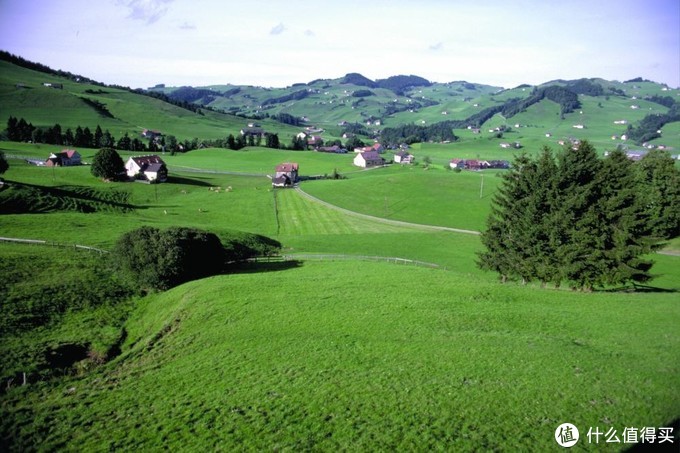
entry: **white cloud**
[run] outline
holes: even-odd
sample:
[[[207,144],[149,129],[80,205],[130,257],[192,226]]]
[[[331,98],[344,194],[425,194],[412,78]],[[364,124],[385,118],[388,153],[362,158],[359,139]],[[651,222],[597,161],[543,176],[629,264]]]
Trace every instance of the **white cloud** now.
[[[167,5],[175,0],[119,0],[118,4],[122,5],[129,9],[129,13],[128,18],[135,20],[140,20],[145,22],[148,24],[152,24],[156,22],[167,13],[168,9]]]
[[[270,32],[270,35],[279,35],[283,33],[286,29],[285,25],[283,23],[279,23],[279,24],[272,28]]]

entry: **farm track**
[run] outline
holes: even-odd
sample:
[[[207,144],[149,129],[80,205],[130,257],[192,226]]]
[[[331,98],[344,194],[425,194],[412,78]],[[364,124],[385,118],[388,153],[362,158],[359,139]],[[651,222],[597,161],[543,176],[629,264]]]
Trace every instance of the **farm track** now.
[[[295,189],[299,194],[314,202],[319,203],[327,207],[351,216],[374,221],[389,225],[407,227],[430,231],[446,231],[466,234],[479,235],[479,231],[460,229],[455,228],[431,225],[420,224],[394,220],[373,216],[352,211],[329,203],[311,195],[305,192],[298,186]]]

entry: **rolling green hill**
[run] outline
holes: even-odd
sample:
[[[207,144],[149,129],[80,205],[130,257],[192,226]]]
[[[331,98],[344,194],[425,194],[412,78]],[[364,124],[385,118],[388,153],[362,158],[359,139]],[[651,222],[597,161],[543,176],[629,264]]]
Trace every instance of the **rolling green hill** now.
[[[108,87],[70,80],[66,78],[40,72],[18,66],[9,62],[0,60],[0,116],[4,128],[9,117],[23,118],[37,127],[50,127],[58,123],[64,131],[68,128],[74,130],[78,125],[94,130],[97,124],[108,130],[117,138],[127,132],[132,137],[139,136],[144,129],[156,130],[184,139],[211,139],[224,138],[231,133],[235,135],[248,124],[246,119],[205,109],[197,113],[157,99],[120,88]],[[292,136],[296,133],[291,127],[273,121],[264,121],[263,126],[269,130]],[[109,114],[103,114],[85,100],[101,103]],[[62,89],[43,86],[44,83],[63,85]]]
[[[601,153],[621,142],[610,137],[626,130],[617,120],[639,121],[649,113],[666,113],[670,108],[643,98],[678,94],[648,81],[612,82],[595,79],[587,82],[555,81],[550,84],[580,91],[604,90],[601,95],[577,94],[580,108],[566,114],[559,101],[543,98],[506,118],[499,109],[480,124],[480,133],[460,126],[453,143],[415,143],[410,147],[419,165],[360,170],[352,165],[353,155],[247,147],[238,151],[214,148],[162,155],[170,170],[168,183],[104,182],[91,175],[89,166],[51,168],[29,165],[27,158],[44,159],[62,146],[0,141],[10,165],[0,189],[0,236],[44,240],[45,245],[0,242],[0,380],[0,442],[7,451],[83,450],[362,451],[366,450],[551,451],[557,425],[571,421],[581,430],[583,448],[588,428],[675,427],[675,443],[680,442],[680,333],[678,238],[671,240],[666,254],[655,254],[651,287],[601,289],[591,293],[497,281],[497,276],[477,268],[480,236],[451,229],[484,230],[499,171],[459,172],[445,170],[451,158],[510,159],[513,153],[499,143],[520,141],[529,154],[569,137],[591,139]],[[415,78],[372,81],[355,74],[336,80],[321,80],[286,88],[210,87],[229,96],[198,92],[198,100],[231,112],[305,115],[329,137],[340,137],[340,122],[372,119],[371,130],[412,122],[460,121],[532,96],[534,86],[504,90],[465,82],[427,84]],[[0,117],[16,116],[42,126],[101,126],[116,134],[150,128],[183,138],[221,138],[242,128],[248,119],[205,109],[201,114],[123,88],[105,87],[0,62]],[[110,252],[121,235],[143,226],[197,228],[215,233],[223,241],[235,236],[263,235],[280,242],[282,257],[230,265],[224,274],[187,283],[165,292],[148,292],[118,272]],[[347,179],[303,180],[298,190],[273,190],[269,176],[280,162],[298,162],[302,177],[338,172]],[[671,122],[653,142],[680,148],[680,122]],[[259,123],[285,136],[301,130],[264,117]],[[615,452],[628,445],[600,443],[597,448]],[[86,163],[92,161],[95,149],[78,149]],[[45,81],[64,84],[62,90],[41,85]],[[501,138],[488,129],[507,126]],[[386,113],[389,105],[405,110]],[[120,152],[124,160],[136,153]]]
[[[465,82],[438,83],[392,90],[358,75],[336,79],[320,80],[284,88],[268,88],[248,86],[214,86],[198,89],[165,87],[155,89],[179,100],[187,99],[187,90],[196,94],[189,99],[223,110],[258,118],[274,117],[283,113],[302,119],[309,124],[325,129],[324,138],[338,138],[342,133],[344,123],[363,123],[374,135],[384,128],[408,124],[429,125],[444,121],[460,122],[454,126],[456,134],[464,140],[470,136],[466,128],[470,124],[481,127],[481,136],[488,136],[487,129],[502,125],[512,127],[519,124],[523,138],[532,143],[551,144],[568,138],[588,139],[602,146],[634,146],[636,144],[619,140],[613,143],[611,137],[624,135],[629,124],[634,126],[647,115],[667,113],[668,107],[648,100],[653,97],[665,97],[679,103],[678,91],[663,85],[647,81],[616,82],[599,79],[584,79],[572,81],[556,80],[535,87],[526,85],[511,89],[506,89]],[[497,117],[478,123],[475,119],[489,108],[500,107],[514,100],[529,99],[536,90],[558,86],[578,95],[580,108],[561,114],[554,101],[546,98],[507,117]],[[680,136],[674,133],[672,127],[653,143],[680,148]],[[573,127],[583,124],[583,130]],[[623,125],[613,122],[626,120]]]

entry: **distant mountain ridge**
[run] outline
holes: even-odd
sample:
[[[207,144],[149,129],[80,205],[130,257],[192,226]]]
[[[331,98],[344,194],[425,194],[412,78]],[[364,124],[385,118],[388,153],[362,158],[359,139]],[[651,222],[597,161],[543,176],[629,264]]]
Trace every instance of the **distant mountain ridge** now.
[[[306,127],[325,131],[324,141],[344,139],[346,135],[360,134],[365,139],[391,137],[394,142],[404,140],[451,141],[462,135],[457,130],[470,130],[506,128],[526,122],[545,131],[532,131],[532,135],[547,137],[557,134],[565,139],[574,135],[572,127],[580,129],[579,136],[596,136],[603,141],[626,135],[639,144],[659,138],[661,127],[680,120],[680,92],[665,85],[638,78],[622,82],[594,78],[570,80],[558,79],[536,86],[525,84],[509,89],[464,81],[437,83],[416,75],[399,75],[373,81],[359,73],[349,73],[337,79],[318,79],[281,88],[270,88],[248,85],[227,85],[170,87],[160,84],[145,90],[103,84],[82,76],[61,71],[0,51],[0,60],[37,73],[29,76],[6,65],[4,77],[0,76],[6,98],[0,108],[5,120],[12,115],[44,127],[60,123],[68,128],[83,125],[108,127],[119,135],[143,127],[167,130],[167,124],[178,124],[173,134],[184,137],[200,136],[210,138],[236,134],[250,122],[257,121],[268,131],[280,133],[284,141]],[[156,101],[170,103],[199,117],[205,132],[200,131],[179,112],[172,112],[174,119],[170,122],[162,117],[171,110],[160,108],[155,112],[146,107],[127,109],[126,105],[160,105]],[[65,86],[63,90],[32,90],[36,86],[48,81]],[[33,87],[23,85],[24,77],[33,81]],[[67,112],[77,113],[78,123]],[[43,78],[38,73],[52,76]]]

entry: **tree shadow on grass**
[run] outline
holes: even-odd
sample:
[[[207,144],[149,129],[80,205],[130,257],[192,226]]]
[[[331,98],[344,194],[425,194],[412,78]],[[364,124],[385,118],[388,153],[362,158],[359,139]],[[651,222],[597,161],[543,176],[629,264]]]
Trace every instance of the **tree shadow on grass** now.
[[[269,262],[259,260],[256,262],[245,262],[233,264],[226,272],[228,274],[246,274],[268,272],[272,272],[283,271],[300,267],[303,265],[303,262],[297,260],[283,261],[279,260],[275,261],[273,260]]]
[[[169,175],[167,179],[167,183],[174,184],[190,185],[194,186],[205,187],[211,187],[215,185],[211,183],[203,180],[201,178],[191,178],[181,177],[173,175]]]
[[[627,286],[597,290],[597,292],[610,293],[677,293],[679,289],[671,288],[663,288],[645,285],[636,284],[632,286]]]

